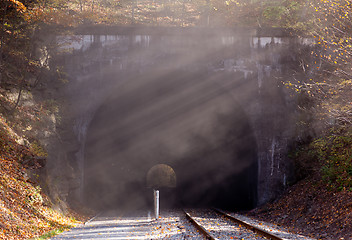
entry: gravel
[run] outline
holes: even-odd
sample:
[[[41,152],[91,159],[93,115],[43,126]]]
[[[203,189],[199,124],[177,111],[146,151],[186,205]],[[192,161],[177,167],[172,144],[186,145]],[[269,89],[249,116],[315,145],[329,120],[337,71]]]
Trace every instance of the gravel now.
[[[230,215],[244,222],[256,227],[264,230],[279,237],[283,239],[298,240],[313,240],[315,239],[311,238],[301,235],[294,234],[289,232],[288,230],[283,227],[279,226],[269,223],[257,220],[256,219],[241,215],[234,213],[226,212]]]
[[[143,211],[135,212],[132,214],[124,214],[123,216],[117,217],[121,214],[112,212],[102,214],[83,225],[72,229],[51,239],[53,240],[59,240],[78,239],[82,240],[95,239],[107,239],[111,240],[120,239],[172,239],[198,239],[200,240],[205,239],[191,223],[187,220],[182,211],[166,210],[161,212],[158,220],[154,219],[151,212]]]
[[[222,239],[226,240],[231,239],[249,239],[258,240],[267,239],[267,238],[260,236],[241,225],[236,224],[229,220],[223,217],[211,210],[191,210],[187,211],[193,218],[196,221],[204,228],[214,237],[221,240]]]
[[[176,239],[195,239],[200,240],[205,239],[189,221],[182,210],[162,210],[158,220],[154,220],[152,212],[144,211],[140,211],[128,214],[122,214],[112,211],[101,214],[85,224],[53,237],[52,240],[59,240],[78,239],[82,240],[95,239],[110,240],[121,239]],[[253,240],[260,239],[266,239],[247,229],[244,226],[238,225],[211,210],[203,209],[196,210],[192,209],[187,211],[190,215],[206,229],[216,238],[221,239],[249,239]],[[242,220],[261,228],[265,228],[269,232],[274,233],[285,239],[312,239],[289,233],[282,228],[268,223],[261,222],[257,220],[233,213],[228,213]]]

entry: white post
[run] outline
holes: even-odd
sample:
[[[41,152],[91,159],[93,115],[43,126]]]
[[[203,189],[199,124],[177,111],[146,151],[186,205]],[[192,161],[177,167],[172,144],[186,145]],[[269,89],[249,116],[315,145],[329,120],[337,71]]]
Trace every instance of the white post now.
[[[154,201],[155,213],[155,217],[157,221],[159,217],[159,190],[154,190]]]

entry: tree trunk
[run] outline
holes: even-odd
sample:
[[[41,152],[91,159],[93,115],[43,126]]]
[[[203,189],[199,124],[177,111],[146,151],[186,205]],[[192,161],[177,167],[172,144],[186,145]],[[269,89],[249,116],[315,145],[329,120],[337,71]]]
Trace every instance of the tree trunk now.
[[[3,54],[4,38],[4,29],[6,14],[7,13],[8,1],[5,0],[4,5],[4,13],[2,17],[3,18],[0,31],[0,63],[0,85],[2,81],[2,73],[1,68],[2,70]]]
[[[80,11],[82,14],[83,10],[83,4],[82,0],[79,0]]]

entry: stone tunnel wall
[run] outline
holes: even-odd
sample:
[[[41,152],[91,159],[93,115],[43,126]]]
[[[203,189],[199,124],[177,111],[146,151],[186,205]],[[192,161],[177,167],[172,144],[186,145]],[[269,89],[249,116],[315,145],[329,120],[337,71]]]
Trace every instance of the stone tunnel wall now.
[[[61,183],[57,185],[61,199],[81,201],[83,188],[85,143],[89,126],[94,114],[114,88],[136,75],[157,67],[203,71],[210,73],[223,73],[228,75],[227,79],[218,83],[221,87],[226,88],[240,104],[247,114],[258,145],[252,147],[257,149],[258,167],[258,204],[262,204],[276,197],[285,187],[288,181],[292,176],[292,166],[287,156],[288,146],[294,135],[295,125],[294,114],[296,109],[295,98],[289,95],[281,81],[289,81],[300,66],[295,52],[302,47],[306,47],[307,40],[288,37],[258,37],[247,34],[236,35],[232,34],[204,36],[166,35],[160,34],[154,35],[140,35],[136,34],[116,35],[86,35],[64,36],[56,37],[60,47],[52,60],[52,65],[62,65],[66,74],[68,82],[65,87],[58,90],[65,100],[64,119],[58,129],[59,139],[54,139],[49,150],[49,161],[51,161],[49,172],[53,179],[61,179]],[[239,90],[235,87],[228,87],[239,85],[244,86]]]

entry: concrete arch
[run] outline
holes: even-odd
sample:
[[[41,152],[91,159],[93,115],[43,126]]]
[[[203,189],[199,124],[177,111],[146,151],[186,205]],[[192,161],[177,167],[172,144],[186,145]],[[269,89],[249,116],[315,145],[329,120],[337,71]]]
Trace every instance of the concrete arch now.
[[[161,69],[153,69],[149,72],[135,75],[111,90],[111,94],[97,111],[89,127],[86,145],[84,170],[85,174],[84,185],[84,195],[88,205],[97,208],[141,208],[150,207],[152,200],[152,193],[146,188],[145,177],[148,170],[156,164],[168,164],[175,170],[178,183],[175,189],[161,191],[161,206],[211,206],[236,209],[250,208],[256,205],[257,197],[257,145],[250,122],[243,109],[229,92],[230,88],[221,87],[229,76],[223,73],[201,73],[196,71]]]

